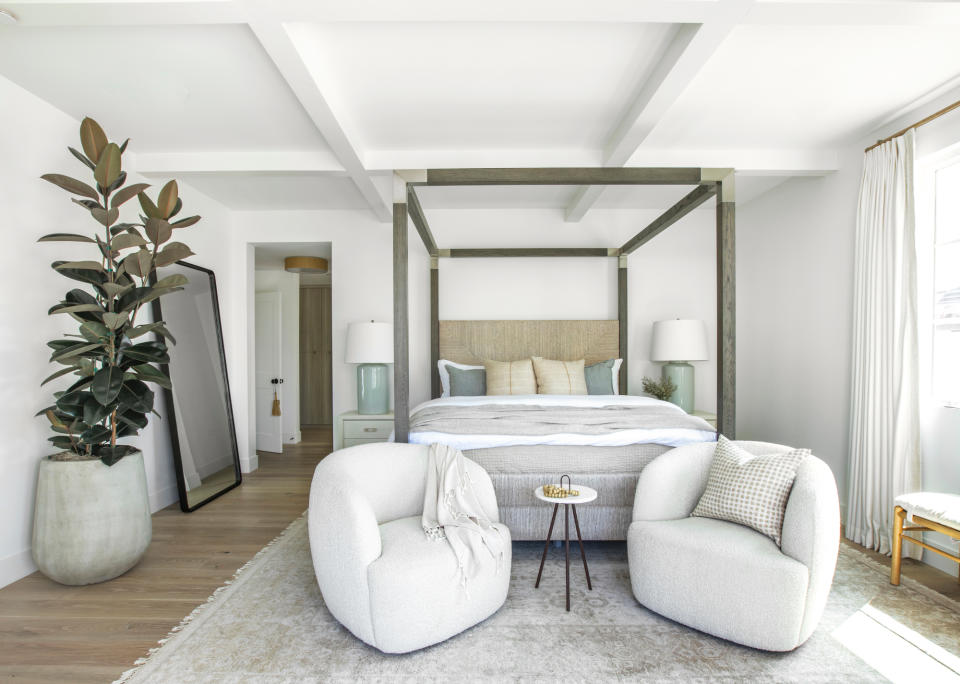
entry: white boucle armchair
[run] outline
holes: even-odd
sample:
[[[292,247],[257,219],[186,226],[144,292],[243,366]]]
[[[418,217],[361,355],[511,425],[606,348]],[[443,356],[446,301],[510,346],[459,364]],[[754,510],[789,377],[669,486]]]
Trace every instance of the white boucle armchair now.
[[[318,583],[326,605],[335,618],[358,638],[385,653],[404,653],[438,643],[486,619],[504,604],[509,586],[511,557],[510,532],[504,525],[496,524],[506,540],[504,556],[499,566],[491,559],[486,559],[480,573],[461,587],[456,558],[448,542],[428,540],[421,527],[429,446],[392,443],[374,443],[339,450],[325,457],[316,468],[311,486],[308,519],[311,554]],[[499,522],[497,502],[489,476],[479,465],[465,458],[467,470],[484,511],[491,521]]]
[[[746,526],[711,518],[689,517],[706,488],[715,443],[700,443],[676,448],[658,457],[642,470],[636,490],[632,522],[628,531],[628,558],[633,594],[641,604],[665,617],[716,636],[759,649],[787,652],[806,642],[822,616],[833,579],[839,544],[839,506],[835,480],[829,467],[817,457],[809,457],[800,464],[785,512],[781,549],[772,539]],[[744,441],[734,443],[757,456],[791,449],[780,445]]]

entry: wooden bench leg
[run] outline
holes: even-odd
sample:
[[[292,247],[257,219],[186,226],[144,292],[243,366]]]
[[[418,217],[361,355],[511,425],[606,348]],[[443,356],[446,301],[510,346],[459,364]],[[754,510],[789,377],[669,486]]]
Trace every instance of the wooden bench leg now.
[[[905,509],[899,506],[895,506],[895,518],[893,528],[891,571],[891,584],[896,585],[900,584],[901,565],[902,555],[902,542],[903,526],[906,515]]]

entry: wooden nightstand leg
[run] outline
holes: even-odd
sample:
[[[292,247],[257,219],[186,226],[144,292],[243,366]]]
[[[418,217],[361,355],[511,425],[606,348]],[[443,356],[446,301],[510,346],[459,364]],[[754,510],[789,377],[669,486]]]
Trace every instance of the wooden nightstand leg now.
[[[538,588],[540,582],[549,545],[551,538],[554,525],[558,510],[559,504],[555,504],[555,505],[546,540],[537,577],[535,584],[535,588]]]
[[[891,571],[891,584],[896,585],[900,584],[902,544],[903,525],[906,514],[906,510],[899,506],[895,506],[895,517],[893,529]]]

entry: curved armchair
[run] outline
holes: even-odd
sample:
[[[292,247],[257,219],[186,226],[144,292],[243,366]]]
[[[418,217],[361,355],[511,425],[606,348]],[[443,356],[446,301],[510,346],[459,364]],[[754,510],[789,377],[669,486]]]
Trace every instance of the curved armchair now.
[[[676,448],[655,459],[641,473],[636,490],[632,523],[628,532],[628,555],[633,593],[639,602],[657,613],[702,631],[751,647],[773,651],[789,651],[806,642],[822,616],[834,575],[839,543],[839,506],[835,480],[827,464],[813,456],[801,463],[788,501],[783,522],[782,547],[764,535],[742,525],[709,518],[689,517],[706,488],[715,443],[703,443]],[[756,455],[789,451],[790,447],[766,443],[740,441],[735,444]]]
[[[311,552],[317,580],[327,606],[334,617],[361,640],[386,653],[404,653],[438,643],[489,617],[505,602],[510,578],[510,531],[503,525],[496,525],[508,541],[500,568],[491,559],[464,587],[459,583],[457,560],[448,543],[428,540],[421,527],[429,446],[422,445],[375,443],[335,451],[317,465],[311,485],[308,521]],[[499,521],[496,499],[490,478],[480,466],[466,458],[467,471],[486,515],[492,521]]]

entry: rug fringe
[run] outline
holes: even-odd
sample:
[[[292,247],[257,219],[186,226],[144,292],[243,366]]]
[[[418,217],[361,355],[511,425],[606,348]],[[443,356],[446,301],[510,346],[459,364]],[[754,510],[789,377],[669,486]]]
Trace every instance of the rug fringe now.
[[[291,528],[302,520],[308,512],[304,511],[295,519],[278,535],[262,548],[248,561],[234,572],[232,576],[212,593],[204,602],[199,605],[178,624],[170,630],[166,636],[158,641],[156,646],[149,649],[146,655],[133,662],[134,667],[124,672],[111,684],[126,684],[160,649],[166,643],[180,632],[206,610],[221,594],[238,580],[240,576],[272,547],[279,542],[287,535]]]

